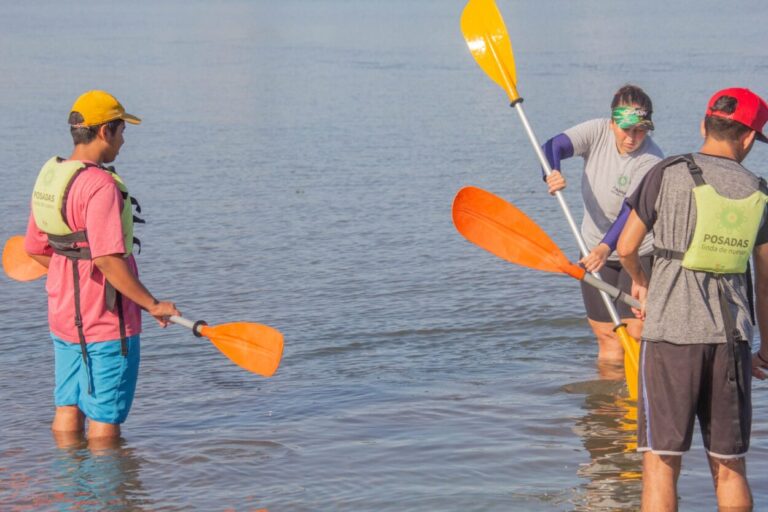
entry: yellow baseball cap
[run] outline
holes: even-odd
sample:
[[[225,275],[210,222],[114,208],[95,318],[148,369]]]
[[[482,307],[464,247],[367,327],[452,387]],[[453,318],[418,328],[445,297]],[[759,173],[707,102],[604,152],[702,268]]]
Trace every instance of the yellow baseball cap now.
[[[141,124],[141,119],[125,112],[124,108],[121,104],[115,97],[104,91],[100,90],[92,90],[81,95],[74,103],[71,109],[72,112],[77,112],[83,116],[83,121],[73,126],[94,126],[103,124],[117,119],[121,119],[132,124]]]

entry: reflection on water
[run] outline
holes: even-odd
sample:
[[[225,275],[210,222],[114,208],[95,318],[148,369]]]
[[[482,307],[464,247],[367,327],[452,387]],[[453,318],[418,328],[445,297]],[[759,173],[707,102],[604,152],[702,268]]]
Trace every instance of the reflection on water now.
[[[56,501],[59,504],[70,503],[77,504],[78,510],[130,510],[151,508],[139,477],[141,464],[140,458],[136,456],[134,449],[126,446],[123,440],[118,440],[113,446],[94,444],[88,445],[84,442],[61,449],[53,460],[52,477],[58,493]]]
[[[623,382],[601,380],[587,382],[566,387],[566,391],[585,395],[583,407],[587,413],[577,420],[573,428],[574,432],[580,435],[584,447],[589,455],[589,462],[582,464],[576,473],[587,481],[581,485],[581,492],[575,510],[583,511],[604,510],[636,510],[640,507],[642,456],[636,452],[637,444],[636,432],[637,420],[636,402],[627,400]]]
[[[88,443],[81,435],[54,436],[58,449],[51,455],[48,474],[13,478],[9,483],[13,489],[5,502],[12,505],[12,511],[45,510],[111,511],[149,510],[153,508],[139,477],[142,462],[131,447],[126,446],[122,439]]]

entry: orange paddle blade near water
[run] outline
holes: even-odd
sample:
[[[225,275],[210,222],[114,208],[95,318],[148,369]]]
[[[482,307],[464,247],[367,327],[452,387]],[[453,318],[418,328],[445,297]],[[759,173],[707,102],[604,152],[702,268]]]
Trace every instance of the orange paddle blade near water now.
[[[39,278],[47,273],[47,269],[29,256],[24,247],[24,236],[20,235],[16,235],[11,237],[6,243],[3,250],[2,261],[3,268],[7,276],[18,281],[31,281]]]
[[[244,322],[236,322],[213,326],[202,326],[199,333],[208,339],[225,355],[237,365],[249,371],[268,377],[272,376],[278,368],[283,353],[283,335],[277,330],[269,326],[261,324]]]
[[[584,269],[568,261],[560,249],[538,225],[513,205],[489,192],[475,187],[465,187],[459,191],[454,200],[452,212],[454,225],[465,238],[501,258],[516,264],[543,271],[567,274],[577,279],[582,279],[585,273]]]

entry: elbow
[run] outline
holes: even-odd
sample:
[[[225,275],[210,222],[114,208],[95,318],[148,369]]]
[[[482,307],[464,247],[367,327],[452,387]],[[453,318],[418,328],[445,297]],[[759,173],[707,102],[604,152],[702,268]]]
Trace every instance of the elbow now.
[[[620,260],[623,262],[630,257],[635,253],[635,249],[628,244],[620,238],[617,244],[616,248],[616,252]]]
[[[768,303],[768,283],[764,280],[757,279],[755,287],[755,295],[757,300],[764,304]]]
[[[101,256],[93,259],[93,263],[99,271],[103,274],[107,274],[114,266],[114,256]]]

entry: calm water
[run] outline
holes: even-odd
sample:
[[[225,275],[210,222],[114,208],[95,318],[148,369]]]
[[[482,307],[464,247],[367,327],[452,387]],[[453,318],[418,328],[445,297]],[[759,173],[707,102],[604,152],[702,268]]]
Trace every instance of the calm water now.
[[[142,277],[156,295],[176,300],[187,316],[219,323],[243,319],[275,326],[285,334],[286,347],[280,372],[268,380],[237,369],[209,343],[176,326],[163,331],[146,320],[139,391],[118,450],[58,449],[48,430],[52,412],[52,355],[46,327],[44,283],[20,284],[0,277],[0,354],[0,507],[4,510],[156,510],[385,511],[630,510],[639,507],[639,459],[633,451],[634,419],[618,383],[600,379],[576,283],[506,264],[464,241],[451,225],[450,207],[454,192],[467,183],[484,187],[511,200],[538,221],[569,254],[576,251],[561,214],[543,190],[534,156],[504,95],[472,61],[458,29],[464,1],[175,1],[159,2],[4,2],[0,25],[0,156],[3,160],[0,240],[25,229],[28,195],[39,166],[53,154],[67,155],[70,148],[65,123],[71,101],[89,87],[109,89],[146,122],[130,128],[117,166],[144,207]],[[721,86],[744,85],[768,95],[764,28],[768,4],[749,0],[737,11],[703,8],[701,2],[648,2],[628,8],[615,1],[499,1],[513,40],[520,88],[530,120],[542,139],[587,118],[605,115],[613,90],[631,80],[645,87],[656,102],[656,139],[668,153],[697,148],[698,124],[707,97]],[[750,469],[758,511],[768,508],[768,385],[757,383]],[[715,501],[699,441],[685,460],[680,483],[683,510],[713,510]],[[746,164],[768,176],[768,148],[758,146]],[[578,186],[566,194],[576,211]]]

